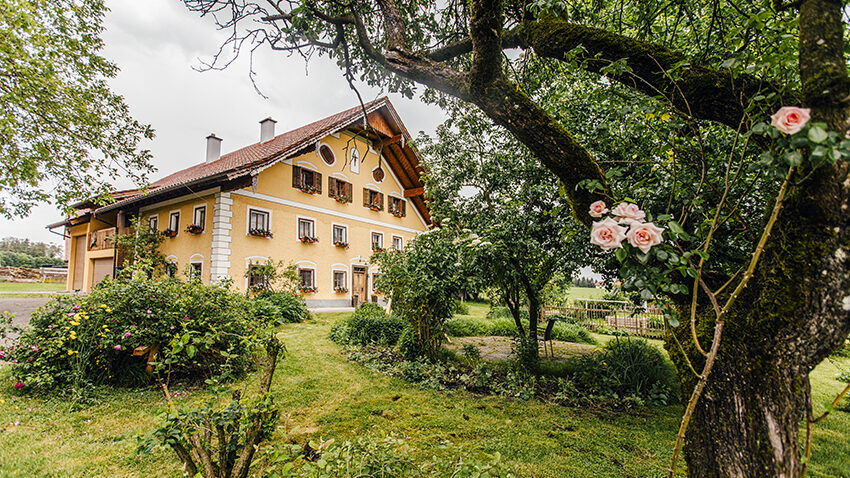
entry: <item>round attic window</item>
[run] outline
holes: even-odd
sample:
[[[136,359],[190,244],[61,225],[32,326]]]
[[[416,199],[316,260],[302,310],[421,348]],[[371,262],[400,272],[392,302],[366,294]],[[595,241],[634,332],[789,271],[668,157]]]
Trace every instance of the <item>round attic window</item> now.
[[[335,161],[335,156],[333,152],[329,146],[322,144],[319,149],[320,155],[325,163],[329,165],[333,165]]]
[[[375,181],[380,182],[384,180],[385,174],[382,168],[379,167],[373,170],[373,177]]]

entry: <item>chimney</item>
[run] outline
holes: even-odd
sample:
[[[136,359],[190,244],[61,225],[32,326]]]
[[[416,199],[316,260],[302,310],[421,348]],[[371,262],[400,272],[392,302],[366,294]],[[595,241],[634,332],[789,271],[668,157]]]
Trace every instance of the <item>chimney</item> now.
[[[215,136],[212,132],[207,138],[206,158],[206,162],[209,163],[215,161],[219,159],[221,154],[221,145],[222,139]]]
[[[275,127],[276,121],[269,117],[265,119],[260,121],[261,128],[260,133],[260,142],[265,142],[270,140],[275,137]]]

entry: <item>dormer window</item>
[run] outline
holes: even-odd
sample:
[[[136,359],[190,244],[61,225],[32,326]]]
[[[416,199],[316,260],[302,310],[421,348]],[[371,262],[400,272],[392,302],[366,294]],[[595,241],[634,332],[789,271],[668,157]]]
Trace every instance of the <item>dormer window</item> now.
[[[305,193],[316,194],[320,194],[322,191],[322,174],[315,171],[297,166],[293,166],[292,171],[293,187],[298,189]]]
[[[393,215],[397,217],[406,217],[406,201],[400,198],[390,196],[389,201],[389,212]]]
[[[352,202],[353,187],[351,183],[333,177],[329,177],[328,185],[329,195],[332,198],[341,203],[348,203]]]

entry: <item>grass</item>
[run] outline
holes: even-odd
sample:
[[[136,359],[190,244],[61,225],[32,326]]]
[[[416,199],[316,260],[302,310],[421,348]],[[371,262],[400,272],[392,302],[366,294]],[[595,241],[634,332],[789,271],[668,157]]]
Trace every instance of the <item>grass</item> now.
[[[331,324],[347,314],[324,314],[305,324],[287,324],[280,329],[288,350],[276,373],[273,391],[283,414],[271,445],[288,439],[302,443],[309,437],[344,439],[365,435],[379,437],[391,433],[405,438],[415,448],[414,457],[424,461],[435,455],[454,455],[480,459],[498,451],[520,477],[635,477],[664,476],[682,407],[676,406],[646,409],[635,415],[599,415],[540,402],[476,396],[465,392],[439,392],[424,390],[366,369],[347,360],[338,347],[326,338]],[[134,456],[136,436],[151,432],[164,405],[156,389],[105,391],[96,405],[77,410],[64,400],[17,397],[10,393],[9,379],[0,371],[0,449],[0,477],[58,476],[181,476],[176,457],[164,449],[144,458]],[[850,469],[849,413],[838,411],[816,427],[811,476],[840,476]],[[821,405],[842,386],[833,379],[838,367],[850,367],[850,358],[818,366],[812,377],[817,414],[823,409]],[[213,395],[207,391],[194,391],[180,401],[189,406],[203,403]],[[254,376],[239,385],[256,388]],[[256,463],[262,468],[265,452],[260,452]]]
[[[16,293],[39,292],[58,292],[67,290],[64,282],[60,283],[22,282],[0,282],[0,293]]]

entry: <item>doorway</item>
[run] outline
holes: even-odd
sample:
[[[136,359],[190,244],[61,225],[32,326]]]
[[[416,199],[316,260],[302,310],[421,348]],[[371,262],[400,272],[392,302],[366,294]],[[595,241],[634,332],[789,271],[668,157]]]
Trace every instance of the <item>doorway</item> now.
[[[352,271],[353,271],[352,278],[352,306],[356,308],[363,302],[367,300],[367,270],[365,266],[353,266]]]

